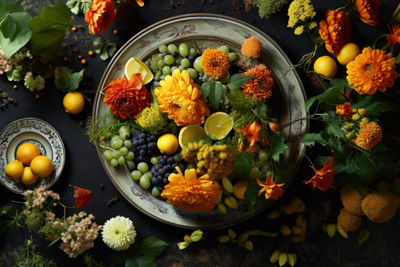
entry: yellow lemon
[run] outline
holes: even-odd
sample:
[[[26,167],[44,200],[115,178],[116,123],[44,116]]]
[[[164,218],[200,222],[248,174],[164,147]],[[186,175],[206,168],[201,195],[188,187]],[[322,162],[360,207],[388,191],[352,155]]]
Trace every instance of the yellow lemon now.
[[[357,44],[353,43],[348,43],[344,45],[337,56],[337,58],[338,62],[342,65],[347,65],[347,64],[355,59],[355,57],[361,53],[361,51]]]
[[[124,70],[126,78],[130,79],[133,74],[141,73],[143,84],[146,84],[152,81],[154,76],[153,75],[152,71],[150,70],[146,64],[139,59],[134,57],[131,57],[125,64]]]
[[[321,56],[315,61],[313,66],[314,70],[316,73],[321,74],[327,77],[332,78],[336,75],[337,69],[337,65],[334,59],[329,56]]]
[[[22,162],[23,164],[28,165],[30,164],[33,159],[34,158],[40,155],[40,152],[39,148],[35,145],[31,143],[24,143],[18,147],[16,155],[18,160]]]
[[[245,193],[248,187],[249,182],[247,181],[249,180],[243,180],[245,181],[240,181],[236,182],[234,186],[233,187],[233,193],[236,198],[240,199],[244,199],[245,197]]]
[[[222,112],[216,112],[211,115],[206,121],[204,125],[205,131],[207,135],[213,139],[217,140],[221,140],[222,139],[229,134],[233,127],[233,118],[226,113]]]
[[[191,140],[196,139],[201,139],[206,137],[207,136],[205,132],[204,128],[199,125],[190,125],[184,127],[180,130],[178,139],[179,141],[179,145],[182,147],[186,146]]]
[[[36,156],[32,161],[30,165],[30,167],[33,173],[42,178],[44,177],[48,177],[52,172],[53,171],[53,167],[51,161],[48,157],[44,156]]]
[[[75,115],[81,112],[83,109],[85,105],[85,100],[83,96],[80,92],[73,91],[66,94],[63,99],[63,105],[65,109],[66,112],[71,114],[74,115]]]
[[[178,140],[176,136],[170,133],[167,133],[158,138],[157,142],[157,146],[161,153],[167,154],[171,154],[175,153],[178,149]]]
[[[38,179],[38,178],[32,171],[30,167],[25,167],[23,171],[23,173],[21,177],[21,181],[23,184],[30,185],[34,184]]]
[[[5,169],[5,174],[9,177],[13,179],[17,179],[21,177],[23,173],[24,168],[22,162],[21,162],[17,160],[11,161],[13,162],[8,163]]]

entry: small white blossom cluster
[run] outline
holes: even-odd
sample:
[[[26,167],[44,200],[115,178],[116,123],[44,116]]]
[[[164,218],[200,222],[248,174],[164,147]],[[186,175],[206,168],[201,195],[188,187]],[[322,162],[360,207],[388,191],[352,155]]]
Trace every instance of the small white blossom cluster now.
[[[27,89],[32,92],[36,90],[39,91],[44,89],[45,85],[45,81],[43,77],[41,75],[33,76],[32,72],[27,72],[24,78],[24,84]]]
[[[82,211],[77,214],[72,215],[74,216],[67,217],[66,222],[68,226],[66,231],[61,234],[61,238],[62,242],[59,247],[72,258],[76,257],[80,254],[93,247],[94,245],[94,241],[97,237],[101,226],[98,226],[94,221],[95,217],[91,214],[87,214]]]
[[[25,205],[27,209],[31,209],[37,207],[41,209],[45,208],[44,207],[43,205],[46,201],[50,201],[53,202],[53,206],[57,205],[56,201],[60,201],[60,195],[50,190],[46,190],[45,187],[41,186],[34,190],[30,190],[24,191],[24,193],[23,194],[26,200]]]
[[[107,245],[112,249],[120,251],[121,250],[125,250],[129,248],[131,244],[135,242],[136,233],[135,228],[131,220],[128,218],[120,216],[115,217],[110,219],[105,223],[103,227],[102,234],[103,242]]]
[[[2,49],[0,47],[0,74],[6,73],[7,72],[11,70],[12,68],[11,64],[9,64],[8,60],[5,55]]]

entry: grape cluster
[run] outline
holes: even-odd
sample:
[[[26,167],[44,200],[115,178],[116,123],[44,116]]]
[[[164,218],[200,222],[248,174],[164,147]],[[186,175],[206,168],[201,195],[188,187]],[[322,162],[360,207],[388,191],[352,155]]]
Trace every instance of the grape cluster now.
[[[153,174],[153,178],[151,180],[152,185],[157,187],[159,191],[162,191],[165,185],[169,183],[168,178],[171,173],[177,173],[176,169],[174,168],[179,165],[178,164],[177,160],[181,160],[178,153],[177,156],[169,156],[165,155],[161,156],[159,156],[151,163],[155,163],[151,169],[151,173]]]
[[[149,163],[152,156],[160,154],[159,150],[158,150],[156,142],[157,140],[157,136],[149,133],[143,132],[135,132],[132,139],[132,143],[135,149],[135,162],[137,163],[141,162],[145,162]]]
[[[119,134],[111,137],[110,144],[111,148],[107,148],[103,153],[104,158],[109,162],[112,167],[117,167],[117,166],[126,164],[129,170],[134,169],[136,165],[134,161],[133,161],[135,156],[133,150],[133,145],[131,140],[129,140],[131,134],[129,126],[121,126],[119,130]]]

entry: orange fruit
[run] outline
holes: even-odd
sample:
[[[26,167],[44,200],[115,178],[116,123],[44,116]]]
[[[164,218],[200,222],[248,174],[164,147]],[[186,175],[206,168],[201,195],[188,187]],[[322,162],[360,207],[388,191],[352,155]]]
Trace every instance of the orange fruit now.
[[[316,73],[323,75],[329,78],[333,78],[336,74],[337,70],[337,65],[335,61],[332,57],[328,56],[320,56],[314,63],[313,68]]]
[[[157,142],[157,146],[159,149],[161,153],[167,154],[171,154],[175,153],[178,149],[178,140],[176,136],[170,133],[166,133],[168,134],[165,134],[160,137],[159,138]]]
[[[40,155],[40,151],[38,147],[35,145],[31,143],[24,143],[18,147],[16,155],[18,160],[22,162],[23,164],[28,165],[31,163],[32,159]]]
[[[38,178],[32,171],[30,167],[25,167],[23,171],[23,173],[21,177],[21,181],[23,184],[30,185],[35,184],[38,179]]]
[[[73,91],[66,94],[63,99],[63,105],[65,109],[66,112],[71,114],[74,115],[75,115],[81,112],[83,109],[85,105],[85,101],[83,95],[79,92]]]
[[[42,178],[44,177],[48,177],[52,172],[53,171],[53,167],[51,161],[48,157],[44,156],[37,156],[39,157],[35,157],[31,162],[30,167],[33,173]]]
[[[24,169],[22,162],[18,161],[19,160],[15,160],[9,163],[8,163],[5,169],[5,172],[7,176],[13,179],[17,179],[21,177],[23,173],[23,169]]]
[[[355,59],[355,57],[361,53],[361,51],[357,44],[353,43],[346,43],[341,49],[337,57],[338,62],[342,65],[347,65],[347,64]]]

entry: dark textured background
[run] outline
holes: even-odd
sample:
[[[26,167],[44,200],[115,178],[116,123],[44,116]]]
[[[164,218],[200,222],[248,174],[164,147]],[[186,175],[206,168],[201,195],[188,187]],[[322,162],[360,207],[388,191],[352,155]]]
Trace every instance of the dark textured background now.
[[[283,240],[277,241],[267,238],[254,238],[255,252],[248,252],[235,244],[217,244],[215,237],[223,232],[205,231],[203,240],[182,252],[177,249],[176,245],[188,231],[165,225],[147,217],[132,207],[122,198],[106,176],[99,161],[94,147],[85,135],[83,124],[91,112],[91,106],[88,102],[83,112],[77,116],[72,116],[64,112],[62,105],[63,95],[48,81],[44,92],[38,100],[20,84],[15,91],[4,75],[0,78],[0,87],[17,100],[18,104],[0,112],[0,129],[16,119],[27,117],[38,117],[52,124],[60,134],[66,147],[67,159],[62,176],[52,189],[60,194],[64,203],[73,203],[72,190],[67,184],[73,184],[93,191],[92,201],[82,209],[96,216],[96,220],[101,224],[113,216],[120,215],[132,218],[140,238],[153,235],[172,244],[157,262],[161,266],[272,266],[268,261],[269,256],[275,248],[287,243]],[[400,266],[399,250],[400,246],[399,215],[388,224],[374,225],[365,219],[361,227],[371,229],[371,238],[362,246],[357,245],[357,233],[351,235],[350,241],[337,236],[333,240],[313,225],[317,225],[323,218],[320,203],[329,200],[334,203],[338,195],[334,192],[322,194],[311,190],[300,182],[312,174],[307,163],[303,164],[288,194],[297,194],[305,200],[308,208],[306,213],[310,221],[308,241],[300,245],[294,245],[289,242],[289,252],[297,252],[299,256],[298,266]],[[310,51],[314,45],[306,35],[298,37],[294,35],[292,29],[287,28],[287,7],[267,20],[259,19],[256,7],[245,13],[243,9],[237,10],[229,0],[147,0],[145,7],[141,8],[125,0],[132,8],[127,10],[129,20],[114,23],[104,34],[105,38],[115,40],[119,47],[138,31],[155,22],[175,15],[199,12],[205,12],[228,15],[250,23],[271,36],[283,49],[293,62],[297,62],[302,55]],[[48,242],[25,229],[8,231],[0,242],[0,266],[10,266],[12,251],[31,235],[35,238],[40,250],[45,256],[53,258],[59,266],[83,266],[81,257],[74,260],[70,259],[57,247],[46,248]],[[76,56],[81,53],[88,61],[86,68],[88,75],[93,77],[92,82],[86,89],[95,89],[107,64],[96,57],[86,56],[91,46],[86,27],[70,34],[65,45],[62,49],[62,56],[68,55],[70,59],[67,65],[77,70],[82,69]],[[370,42],[379,35],[379,28],[371,27],[352,17],[353,40],[360,45]],[[244,230],[258,228],[267,231],[279,227],[268,222],[264,213],[232,228],[239,233]],[[90,251],[95,258],[110,266],[112,251],[105,246],[100,237]],[[314,0],[318,22],[328,8],[334,9],[344,5],[346,1],[332,0]],[[398,3],[397,0],[382,1],[381,18],[385,24]],[[0,204],[7,203],[11,200],[19,200],[20,197],[0,187]],[[301,72],[308,96],[315,94],[318,89],[313,88]],[[105,202],[117,195],[118,201],[110,207]],[[82,16],[74,19],[74,25],[83,24]],[[119,35],[112,35],[112,29],[119,29]],[[100,189],[100,184],[104,185],[104,189]],[[323,48],[319,53],[326,53]],[[29,1],[23,2],[29,6]]]

